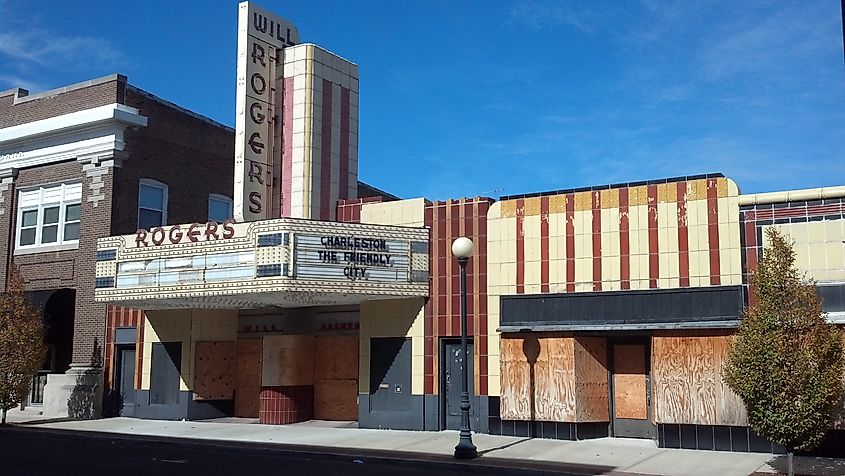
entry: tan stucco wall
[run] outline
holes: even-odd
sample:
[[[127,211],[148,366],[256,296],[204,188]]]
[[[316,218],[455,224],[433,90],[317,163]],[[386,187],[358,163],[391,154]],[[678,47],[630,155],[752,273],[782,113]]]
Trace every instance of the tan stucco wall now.
[[[195,343],[201,341],[237,341],[237,311],[231,310],[209,310],[197,309],[188,310],[147,311],[144,330],[144,341],[143,360],[141,370],[141,390],[150,390],[150,374],[152,355],[152,344],[159,342],[182,342],[181,369],[181,390],[191,390],[193,386],[195,355]]]

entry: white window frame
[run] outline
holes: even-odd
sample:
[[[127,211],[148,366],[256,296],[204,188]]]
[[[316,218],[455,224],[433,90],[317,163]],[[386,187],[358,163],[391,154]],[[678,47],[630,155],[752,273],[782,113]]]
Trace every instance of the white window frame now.
[[[211,212],[211,201],[225,202],[228,207],[228,215],[225,219],[229,219],[233,218],[233,201],[230,197],[220,194],[213,194],[215,193],[209,195],[208,200],[208,219],[212,221]]]
[[[163,192],[163,202],[161,210],[143,207],[145,209],[160,212],[162,213],[162,221],[161,226],[167,225],[168,221],[167,213],[169,198],[169,190],[167,184],[153,179],[143,178],[139,180],[137,218],[137,225],[140,230],[141,226],[140,219],[141,215],[140,212],[142,208],[141,205],[141,191],[144,186],[152,187],[161,189]]]
[[[81,233],[81,208],[82,184],[77,182],[43,185],[36,187],[18,189],[18,200],[15,241],[15,252],[27,252],[50,251],[60,249],[74,249],[78,248],[79,239],[64,240],[65,227],[67,224],[80,223],[79,233]],[[59,215],[56,223],[57,229],[56,242],[42,243],[42,237],[44,225],[44,209],[59,206]],[[36,211],[35,240],[33,244],[21,245],[23,217],[24,213],[29,211]],[[66,221],[67,206],[80,205],[80,220]],[[38,205],[24,205],[22,198],[25,194],[30,194],[34,191],[38,191]],[[52,191],[59,188],[61,191],[58,199],[45,202],[45,191]],[[67,198],[72,193],[77,198]]]

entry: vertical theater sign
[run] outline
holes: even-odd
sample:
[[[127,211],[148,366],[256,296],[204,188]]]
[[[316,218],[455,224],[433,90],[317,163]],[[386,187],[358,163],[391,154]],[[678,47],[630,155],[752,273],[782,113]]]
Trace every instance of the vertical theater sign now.
[[[272,217],[279,206],[274,189],[279,183],[281,140],[281,104],[277,99],[281,90],[283,70],[282,65],[285,48],[299,43],[299,32],[292,23],[249,2],[241,2],[239,6],[238,29],[237,90],[236,119],[235,158],[234,217],[237,222],[259,220]]]

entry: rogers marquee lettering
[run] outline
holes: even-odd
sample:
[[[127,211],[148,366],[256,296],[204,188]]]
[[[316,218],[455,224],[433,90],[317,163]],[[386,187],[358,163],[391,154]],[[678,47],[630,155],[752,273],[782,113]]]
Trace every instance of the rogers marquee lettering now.
[[[187,242],[213,241],[232,238],[235,234],[234,221],[227,220],[222,223],[211,221],[204,223],[195,223],[188,225],[175,225],[167,227],[155,227],[149,230],[141,229],[137,230],[134,242],[136,247],[158,246],[164,244],[177,244]]]
[[[295,274],[297,278],[316,279],[337,279],[355,281],[361,280],[383,282],[409,282],[409,242],[405,241],[384,239],[379,237],[348,235],[302,235],[295,236]]]
[[[239,4],[235,163],[234,215],[238,221],[251,221],[269,218],[272,206],[274,157],[280,152],[273,150],[276,135],[280,130],[280,124],[275,120],[277,105],[277,81],[283,76],[281,57],[284,48],[299,43],[299,32],[292,23],[262,9],[253,3],[243,2]]]

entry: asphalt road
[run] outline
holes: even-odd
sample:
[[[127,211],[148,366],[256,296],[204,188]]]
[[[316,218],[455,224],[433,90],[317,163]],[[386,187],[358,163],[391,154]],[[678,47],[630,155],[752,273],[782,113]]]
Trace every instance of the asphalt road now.
[[[142,474],[150,476],[169,475],[221,475],[244,476],[273,475],[400,475],[405,476],[443,474],[507,474],[532,476],[544,474],[579,475],[604,473],[608,468],[565,467],[511,462],[507,463],[478,460],[461,463],[447,457],[428,457],[424,455],[380,452],[364,453],[334,448],[326,449],[278,445],[141,437],[83,432],[76,432],[8,426],[0,428],[0,475],[108,475],[113,476]]]

